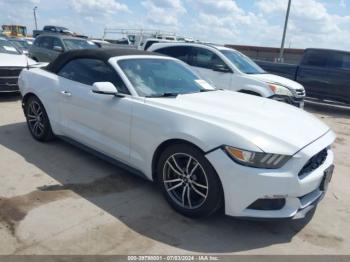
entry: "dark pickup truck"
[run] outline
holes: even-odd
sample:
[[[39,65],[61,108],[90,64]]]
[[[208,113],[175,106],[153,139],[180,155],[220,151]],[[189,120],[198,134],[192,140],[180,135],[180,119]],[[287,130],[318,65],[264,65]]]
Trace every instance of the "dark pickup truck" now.
[[[303,85],[306,91],[306,96],[323,100],[330,100],[350,104],[350,52],[334,50],[318,49],[306,49],[299,65],[261,61],[254,61],[266,71],[291,79],[298,82]]]
[[[55,34],[53,33],[59,34],[66,35],[83,38],[87,38],[87,36],[77,34],[71,31],[67,28],[59,26],[55,26],[47,25],[43,27],[43,30],[33,30],[33,37],[35,38],[40,35],[43,34],[48,34],[46,33]]]

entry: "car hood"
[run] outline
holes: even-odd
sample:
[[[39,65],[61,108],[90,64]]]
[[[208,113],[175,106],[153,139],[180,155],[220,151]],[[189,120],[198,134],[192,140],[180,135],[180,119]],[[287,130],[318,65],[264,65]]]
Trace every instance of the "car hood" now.
[[[146,103],[194,118],[202,120],[210,124],[218,126],[224,130],[232,134],[232,138],[226,137],[220,138],[219,146],[231,142],[230,146],[235,146],[233,138],[241,137],[259,148],[264,152],[291,155],[317,139],[329,131],[329,127],[312,115],[304,111],[290,105],[268,99],[240,93],[223,90],[191,94],[179,95],[175,98],[168,97],[164,98],[146,98]],[[222,137],[224,135],[216,134],[212,136]]]
[[[22,54],[17,54],[19,55],[14,54],[10,54],[0,53],[0,67],[23,67],[27,66],[27,62],[29,66],[37,63],[33,60]]]
[[[291,80],[287,78],[276,75],[270,74],[252,74],[250,76],[258,80],[260,80],[267,83],[272,83],[279,84],[283,86],[287,87],[290,89],[296,90],[299,89],[304,89],[304,87],[300,84],[295,81]]]

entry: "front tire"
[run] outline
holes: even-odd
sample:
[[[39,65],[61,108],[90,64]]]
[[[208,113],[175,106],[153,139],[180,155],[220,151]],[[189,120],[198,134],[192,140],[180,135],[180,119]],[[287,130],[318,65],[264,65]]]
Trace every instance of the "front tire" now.
[[[52,131],[49,119],[45,109],[43,105],[39,99],[35,96],[30,96],[27,101],[24,109],[28,127],[33,138],[37,140],[42,142],[46,142],[54,139],[54,135]]]
[[[166,199],[173,208],[180,213],[186,216],[194,218],[209,216],[218,210],[223,205],[223,193],[220,181],[214,169],[201,151],[193,146],[185,144],[176,144],[169,147],[162,153],[157,166],[157,174],[158,182]]]

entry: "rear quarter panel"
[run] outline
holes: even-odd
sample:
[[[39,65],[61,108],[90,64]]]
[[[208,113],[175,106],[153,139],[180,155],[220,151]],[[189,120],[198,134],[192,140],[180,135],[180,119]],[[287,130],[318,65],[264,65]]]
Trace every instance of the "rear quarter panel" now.
[[[32,94],[38,97],[44,106],[47,113],[49,117],[52,128],[55,134],[59,134],[59,124],[60,118],[58,112],[59,112],[58,107],[59,103],[58,98],[59,90],[59,80],[58,76],[43,69],[37,68],[30,69],[24,69],[21,73],[19,79],[19,88],[23,98],[27,95]]]

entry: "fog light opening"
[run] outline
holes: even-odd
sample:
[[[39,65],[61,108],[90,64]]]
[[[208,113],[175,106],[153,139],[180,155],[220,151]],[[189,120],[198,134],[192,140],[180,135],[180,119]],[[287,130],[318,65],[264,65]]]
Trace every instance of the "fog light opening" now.
[[[276,198],[274,199],[259,199],[254,202],[249,206],[248,205],[248,209],[257,210],[266,210],[264,211],[271,210],[279,210],[283,208],[285,204],[286,200],[283,198]]]

